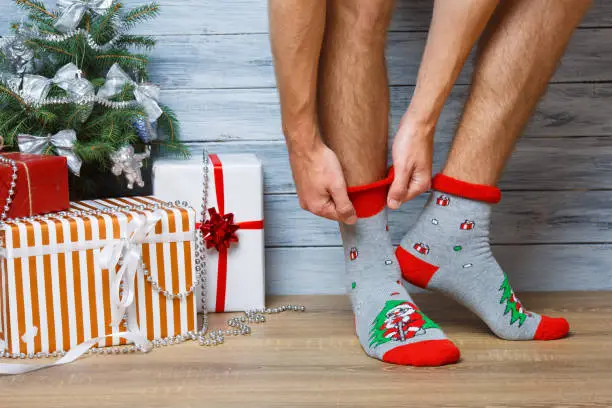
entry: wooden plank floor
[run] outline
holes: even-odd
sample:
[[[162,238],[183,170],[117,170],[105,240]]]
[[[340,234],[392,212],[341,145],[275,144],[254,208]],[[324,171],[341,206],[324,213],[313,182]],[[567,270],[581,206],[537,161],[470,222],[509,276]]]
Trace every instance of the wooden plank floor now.
[[[364,356],[353,334],[351,313],[347,299],[341,296],[296,296],[271,298],[269,304],[302,303],[308,307],[307,314],[288,313],[272,316],[266,324],[256,326],[251,337],[231,338],[221,347],[204,349],[192,343],[174,346],[145,355],[88,357],[70,365],[21,376],[0,378],[0,407],[134,407],[399,407],[474,407],[478,406],[501,407],[612,407],[612,292],[574,292],[566,293],[525,294],[520,298],[535,311],[567,316],[572,326],[572,337],[554,342],[509,342],[495,339],[473,315],[438,295],[422,294],[414,297],[429,316],[438,321],[462,350],[462,359],[459,364],[438,368],[416,368],[388,365]],[[219,325],[223,316],[216,315],[213,320]]]

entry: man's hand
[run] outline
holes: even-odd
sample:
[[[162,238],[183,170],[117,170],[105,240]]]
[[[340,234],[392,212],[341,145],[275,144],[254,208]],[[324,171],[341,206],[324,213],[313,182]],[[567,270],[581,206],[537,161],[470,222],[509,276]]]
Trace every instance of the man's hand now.
[[[346,184],[340,163],[334,152],[322,142],[306,153],[290,152],[290,160],[294,179],[300,204],[302,208],[316,215],[348,224],[353,224],[357,221],[356,212],[348,196]]]
[[[403,203],[430,189],[432,167],[433,137],[436,123],[454,84],[473,46],[485,27],[500,0],[466,0],[459,2],[436,0],[434,4],[434,11],[426,45],[418,74],[415,90],[408,109],[402,120],[393,145],[393,160],[395,171],[395,178],[388,195],[388,207],[396,209]]]
[[[392,153],[395,177],[388,194],[388,207],[392,209],[398,209],[402,203],[406,202],[427,191],[430,187],[432,172],[433,140],[434,126],[419,124],[404,117],[401,122],[393,144]]]

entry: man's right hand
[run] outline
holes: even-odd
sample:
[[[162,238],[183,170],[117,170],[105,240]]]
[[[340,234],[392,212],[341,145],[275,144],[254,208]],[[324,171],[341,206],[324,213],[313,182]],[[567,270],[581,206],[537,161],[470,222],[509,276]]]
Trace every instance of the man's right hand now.
[[[357,220],[356,212],[348,196],[346,183],[340,163],[335,153],[322,142],[306,152],[290,152],[289,156],[300,205],[304,209],[316,215],[348,224],[354,224]]]

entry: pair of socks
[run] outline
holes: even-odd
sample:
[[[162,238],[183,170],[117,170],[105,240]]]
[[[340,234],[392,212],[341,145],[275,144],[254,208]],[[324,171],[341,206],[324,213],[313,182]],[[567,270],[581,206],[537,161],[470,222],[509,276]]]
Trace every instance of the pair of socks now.
[[[386,195],[393,176],[392,170],[387,178],[371,184],[348,188],[348,193],[357,213],[358,221],[352,225],[341,224],[348,286],[355,319],[355,330],[361,345],[368,355],[389,363],[419,366],[438,366],[457,362],[461,356],[459,350],[444,334],[442,330],[418,308],[403,285],[402,278],[419,287],[439,291],[450,296],[479,316],[498,337],[509,340],[551,340],[567,336],[570,327],[565,319],[542,316],[526,310],[514,293],[503,270],[492,255],[489,240],[491,207],[501,199],[501,193],[496,187],[471,184],[439,174],[432,181],[432,193],[417,222],[402,240],[400,246],[394,252],[387,222]]]

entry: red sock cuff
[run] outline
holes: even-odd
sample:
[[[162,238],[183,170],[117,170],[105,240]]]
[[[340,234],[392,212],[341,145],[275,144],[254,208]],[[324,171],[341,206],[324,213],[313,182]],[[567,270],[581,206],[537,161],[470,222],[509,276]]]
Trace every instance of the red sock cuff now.
[[[432,189],[457,196],[464,198],[495,204],[501,200],[501,192],[499,188],[492,186],[468,183],[445,175],[440,173],[440,174],[435,175],[432,181]]]
[[[388,188],[393,181],[394,177],[394,172],[393,167],[391,167],[386,178],[372,183],[356,186],[348,187],[347,191],[350,199],[357,213],[357,217],[362,218],[370,217],[377,214],[385,207]]]

